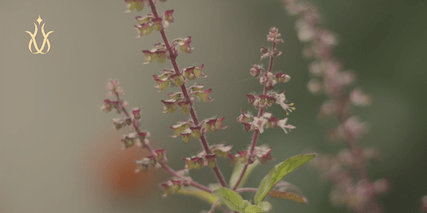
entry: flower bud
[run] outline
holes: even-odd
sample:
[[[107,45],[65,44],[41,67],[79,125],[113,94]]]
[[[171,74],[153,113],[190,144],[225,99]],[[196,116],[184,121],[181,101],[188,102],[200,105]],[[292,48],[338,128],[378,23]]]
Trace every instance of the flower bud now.
[[[211,146],[211,149],[213,153],[220,157],[229,158],[229,155],[232,148],[232,146],[226,146],[223,144],[219,144]]]
[[[289,82],[290,78],[290,76],[284,73],[280,72],[278,73],[277,73],[275,77],[277,77],[274,79],[278,82],[276,83],[285,83]]]
[[[190,110],[191,106],[189,101],[181,101],[183,102],[179,102],[178,104],[181,108],[181,112],[184,114],[188,114]]]
[[[208,166],[212,168],[214,168],[216,166],[216,162],[215,158],[216,160],[217,155],[213,154],[209,155],[206,155],[205,157],[208,162]]]
[[[152,20],[153,18],[153,16],[152,15],[148,15],[144,17],[138,16],[135,17],[135,19],[140,23],[138,24],[143,24],[148,22]]]
[[[132,118],[129,118],[129,117],[125,119],[125,121],[127,125],[131,125],[132,123]]]
[[[185,130],[181,132],[183,142],[186,143],[188,143],[190,141],[191,137],[191,133],[192,133],[190,129],[191,128],[189,128],[185,129]]]
[[[227,126],[223,126],[222,122],[224,118],[225,117],[222,117],[218,119],[215,118],[209,119],[206,120],[205,127],[208,131],[215,132],[216,130],[223,129],[227,128]]]
[[[104,102],[104,104],[102,108],[101,108],[104,112],[108,112],[112,110],[112,103],[110,99],[105,99]]]
[[[209,95],[212,90],[213,89],[208,89],[204,91],[197,91],[190,94],[196,95],[200,100],[201,100],[205,102],[210,102],[214,100],[215,99],[212,99]]]
[[[252,67],[250,70],[250,72],[251,76],[256,77],[258,77],[260,74],[260,69],[255,68],[257,67]]]
[[[261,47],[260,52],[263,54],[267,53],[269,50],[265,47]]]
[[[148,50],[142,50],[142,51],[145,55],[145,62],[142,64],[148,64],[153,62],[157,60],[158,59],[158,55],[157,54],[152,52]]]
[[[283,53],[282,52],[275,49],[272,54],[274,57],[279,56]]]
[[[192,137],[196,139],[199,139],[201,137],[202,133],[201,126],[197,126],[199,127],[190,127],[190,129],[192,132]]]
[[[164,16],[163,16],[165,20],[171,23],[175,20],[174,19],[173,14],[174,10],[168,10],[164,12]]]
[[[183,70],[183,75],[184,75],[186,79],[190,80],[194,80],[196,77],[195,73],[194,75],[194,70],[195,66],[191,67],[190,67]]]
[[[181,188],[182,182],[181,180],[171,180],[171,181],[173,184],[173,191],[175,191],[175,192],[179,190]]]
[[[142,158],[144,159],[137,161],[139,160],[135,160],[135,162],[137,165],[137,169],[134,171],[137,173],[141,171],[148,171],[150,167],[150,161],[152,161],[148,158]]]
[[[251,104],[253,104],[256,98],[255,97],[253,94],[249,94],[247,95],[248,99],[248,102]]]
[[[257,155],[257,159],[258,159],[260,163],[265,164],[267,164],[267,160],[271,160],[273,159],[271,155],[271,153],[272,149],[270,148],[267,152],[263,153],[259,153],[262,155],[260,156]]]
[[[248,151],[244,150],[245,151],[238,151],[239,156],[240,154],[240,159],[241,163],[246,163],[247,160],[249,156],[248,155]]]
[[[202,168],[204,165],[204,159],[200,157],[193,157],[192,156],[191,161],[193,161],[194,165],[194,169],[198,170]]]
[[[162,186],[165,191],[165,194],[163,195],[164,197],[171,194],[175,191],[173,185],[172,181],[169,180],[169,181],[164,182],[160,184],[161,188]]]
[[[193,169],[195,165],[195,163],[190,159],[192,158],[183,158],[186,164],[185,167],[187,169]]]
[[[187,129],[191,127],[192,123],[192,121],[190,120],[186,120],[188,121],[183,121],[178,123],[178,124],[170,126],[170,128],[174,130],[174,135],[170,136],[174,138],[175,138],[181,135],[182,132]]]
[[[270,117],[272,118],[269,118],[266,124],[266,128],[276,128],[278,125],[279,118],[275,117]]]
[[[246,132],[253,129],[252,126],[252,124],[250,123],[243,122],[244,128],[244,129]]]
[[[150,133],[148,132],[142,132],[139,134],[139,138],[141,142],[142,142],[147,139],[150,135]]]
[[[175,74],[171,76],[169,77],[171,78],[169,78],[171,82],[174,86],[180,87],[186,82],[184,77],[180,74]]]
[[[165,160],[166,162],[166,158],[164,152],[165,154],[165,150],[163,149],[157,149],[159,150],[155,150],[155,152],[157,155],[157,159],[158,161],[162,161]]]
[[[134,108],[132,111],[132,113],[135,119],[140,119],[140,109],[138,108]]]
[[[202,65],[198,67],[194,67],[194,71],[193,71],[195,76],[198,78],[206,78],[207,76],[202,73],[202,69],[204,66],[204,64],[202,64]]]
[[[252,115],[244,113],[242,109],[241,111],[241,115],[236,119],[238,123],[239,122],[242,123],[246,123],[251,121]]]
[[[152,167],[156,166],[157,162],[157,156],[156,155],[152,155],[148,157],[150,159],[150,163],[151,167]]]
[[[161,100],[161,101],[164,105],[164,110],[161,112],[166,113],[172,113],[176,111],[178,107],[178,103],[173,99],[169,99],[171,100]]]
[[[158,89],[158,93],[159,92],[163,91],[169,87],[170,82],[168,78],[165,78],[161,79],[155,79],[156,83],[155,89],[156,88]]]
[[[127,4],[127,10],[125,12],[127,13],[136,9],[137,11],[141,11],[144,7],[144,3],[146,2],[139,0],[125,0],[125,1]]]
[[[232,166],[237,165],[235,164],[239,161],[240,157],[237,153],[237,155],[229,154],[230,161],[229,165]]]
[[[112,119],[116,129],[118,130],[122,128],[125,124],[125,123],[124,119]]]
[[[160,17],[156,19],[153,19],[154,27],[155,30],[158,31],[163,30],[162,18]]]

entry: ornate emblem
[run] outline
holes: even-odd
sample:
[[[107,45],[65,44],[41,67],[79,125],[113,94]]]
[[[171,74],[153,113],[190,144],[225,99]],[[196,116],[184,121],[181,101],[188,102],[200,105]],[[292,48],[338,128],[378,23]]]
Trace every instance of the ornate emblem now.
[[[46,34],[44,30],[45,23],[41,26],[41,30],[43,37],[44,37],[43,42],[40,48],[39,47],[35,38],[38,32],[38,27],[43,20],[41,20],[40,15],[36,21],[38,22],[38,26],[37,26],[34,21],[35,30],[34,33],[28,32],[30,31],[24,31],[27,33],[31,36],[31,41],[30,39],[28,47],[31,53],[36,54],[45,54],[49,52],[50,48],[50,43],[48,39],[48,36],[55,31],[51,31]],[[36,51],[37,52],[33,52],[32,48],[32,44],[33,45]],[[47,43],[47,49],[44,53],[43,51],[45,48],[45,47]]]

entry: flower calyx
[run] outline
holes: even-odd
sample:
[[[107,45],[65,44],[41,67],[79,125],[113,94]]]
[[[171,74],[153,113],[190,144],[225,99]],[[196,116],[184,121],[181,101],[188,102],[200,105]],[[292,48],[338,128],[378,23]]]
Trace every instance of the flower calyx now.
[[[225,117],[217,118],[212,117],[214,118],[209,118],[204,120],[205,122],[205,128],[207,131],[214,132],[221,129],[226,129],[227,127],[228,126],[223,126],[222,122],[224,118]]]

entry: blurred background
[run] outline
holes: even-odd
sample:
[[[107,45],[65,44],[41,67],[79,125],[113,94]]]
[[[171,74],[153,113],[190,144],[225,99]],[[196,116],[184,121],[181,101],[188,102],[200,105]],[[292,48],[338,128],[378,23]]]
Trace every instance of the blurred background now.
[[[121,150],[120,136],[131,129],[114,130],[111,119],[121,117],[113,112],[105,114],[100,109],[107,94],[106,86],[109,78],[118,78],[125,92],[123,98],[129,102],[129,108],[138,107],[142,110],[141,126],[152,133],[151,145],[155,148],[166,148],[171,167],[178,169],[184,166],[182,157],[195,155],[201,148],[199,142],[194,139],[187,144],[169,137],[174,132],[168,127],[187,117],[180,113],[162,114],[163,107],[161,102],[172,89],[159,94],[155,89],[152,75],[172,66],[168,63],[143,65],[144,56],[140,50],[149,49],[162,40],[156,31],[147,37],[136,39],[135,16],[150,13],[147,7],[141,12],[124,13],[126,5],[124,1],[108,1],[0,0],[0,121],[0,213],[112,212],[135,212],[160,213],[197,212],[211,207],[203,201],[178,195],[162,198],[158,184],[170,177],[162,170],[134,175],[134,160],[147,154],[136,148]],[[358,78],[356,83],[375,99],[370,107],[357,109],[355,113],[370,125],[370,131],[359,143],[364,146],[376,147],[380,153],[381,160],[369,166],[370,178],[389,178],[392,188],[387,195],[379,198],[386,212],[419,212],[421,197],[427,194],[427,142],[425,99],[427,74],[426,70],[427,0],[317,0],[312,2],[317,5],[325,21],[325,27],[339,36],[340,40],[335,56],[343,61],[346,69],[354,70]],[[235,151],[247,148],[252,134],[245,133],[241,124],[235,121],[241,109],[256,111],[247,102],[246,93],[261,91],[261,86],[248,74],[253,62],[260,63],[260,46],[269,46],[266,36],[270,27],[277,27],[285,42],[277,46],[283,53],[275,62],[274,70],[283,71],[291,76],[291,82],[277,86],[278,91],[286,90],[287,98],[296,104],[297,110],[290,115],[289,122],[298,128],[287,135],[280,129],[269,130],[260,136],[259,143],[274,146],[273,155],[278,163],[311,147],[322,152],[329,152],[345,147],[344,144],[330,144],[325,138],[325,127],[315,121],[318,110],[325,97],[311,95],[306,88],[308,80],[308,61],[303,59],[301,51],[303,45],[298,41],[294,27],[295,19],[287,15],[281,2],[277,0],[260,1],[254,0],[213,1],[182,0],[158,3],[158,11],[174,9],[175,22],[166,31],[169,38],[192,36],[193,54],[182,54],[177,58],[180,68],[204,64],[204,72],[209,78],[196,81],[213,89],[211,95],[216,101],[209,103],[197,102],[195,106],[200,119],[216,116],[225,116],[224,124],[229,127],[221,132],[206,134],[210,144],[225,142],[233,146]],[[319,179],[317,171],[307,165],[284,178],[303,191],[309,201],[308,205],[288,201],[269,199],[274,205],[273,212],[345,212],[347,210],[333,207],[329,201],[330,184],[326,184]],[[40,14],[47,31],[54,31],[49,37],[51,48],[47,54],[32,55],[28,49],[29,36],[25,31],[34,32],[33,24]],[[216,181],[210,169],[204,168],[198,171],[191,171],[192,177],[204,185]],[[246,185],[254,188],[274,164],[259,166]],[[227,161],[219,159],[219,163],[225,176],[229,177],[232,170]],[[285,117],[284,111],[277,107],[270,110],[278,117]],[[37,38],[40,45],[43,38],[39,33]]]

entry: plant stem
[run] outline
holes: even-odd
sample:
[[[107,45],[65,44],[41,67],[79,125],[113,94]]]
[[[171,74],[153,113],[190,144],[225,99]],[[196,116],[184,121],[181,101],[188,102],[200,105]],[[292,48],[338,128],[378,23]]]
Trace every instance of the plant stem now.
[[[209,213],[214,213],[216,206],[220,200],[219,197],[213,204],[211,208],[208,212]]]
[[[176,61],[176,56],[173,52],[163,28],[160,32],[163,39],[165,45],[169,53],[171,62],[174,68],[176,74],[180,74],[179,68]],[[193,120],[194,125],[199,125],[199,121],[196,114],[194,109],[193,104],[187,91],[186,85],[184,83],[181,87],[183,94],[186,99],[190,104],[190,114]],[[228,186],[218,166],[215,166],[213,169],[216,176],[221,185],[228,188]],[[207,154],[211,154],[211,149],[210,151],[209,145],[204,134],[204,132],[200,138],[201,143],[204,149]],[[153,14],[156,19],[160,19],[158,14],[155,6],[153,2],[153,0],[149,0],[149,1],[151,8]],[[215,158],[215,165],[217,165],[216,160]]]
[[[164,169],[172,175],[180,179],[189,181],[190,184],[195,187],[208,192],[211,193],[213,193],[213,191],[207,187],[202,185],[187,178],[180,175],[170,167],[165,163],[167,162],[159,162],[159,163],[162,167]],[[141,141],[151,154],[152,155],[157,156],[157,155],[150,145],[146,142],[145,141]],[[125,107],[123,107],[122,102],[121,104],[120,99],[118,93],[116,93],[117,100],[119,101],[120,107],[122,107],[124,112],[128,118],[131,118],[130,114],[127,111]],[[140,135],[142,134],[142,132],[137,125],[136,126],[134,121],[132,124],[136,132]]]
[[[257,192],[257,188],[240,188],[235,191],[237,192]]]
[[[252,140],[250,145],[249,156],[251,157],[253,153],[255,146],[256,145],[259,133],[259,130],[255,130],[253,134]],[[232,190],[236,190],[236,189],[240,183],[246,171],[249,164],[248,161],[247,161],[244,166],[235,185],[232,188]],[[273,64],[274,59],[274,55],[270,55],[270,60],[269,65],[268,72],[271,72]],[[263,107],[258,110],[258,117],[262,116],[264,112],[264,107]],[[268,87],[264,86],[263,92],[263,96],[267,94],[267,88]],[[273,42],[272,51],[271,49],[272,53],[275,49],[276,42]]]

